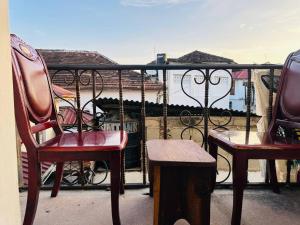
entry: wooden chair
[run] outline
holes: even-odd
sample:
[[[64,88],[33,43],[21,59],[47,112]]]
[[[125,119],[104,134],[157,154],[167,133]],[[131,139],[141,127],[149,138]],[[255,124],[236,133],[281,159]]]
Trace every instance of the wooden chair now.
[[[56,111],[54,106],[52,89],[46,65],[41,56],[37,51],[28,45],[15,35],[11,35],[12,58],[15,114],[18,130],[21,138],[26,147],[28,155],[28,168],[29,174],[27,203],[23,225],[32,225],[36,212],[41,182],[41,172],[40,163],[44,161],[51,162],[56,162],[56,169],[55,180],[51,195],[51,197],[55,197],[58,192],[63,172],[63,163],[66,161],[78,161],[85,160],[89,161],[102,160],[109,160],[111,167],[111,193],[112,219],[114,225],[120,225],[119,210],[119,191],[123,192],[123,185],[121,181],[121,161],[123,150],[127,143],[127,134],[123,131],[96,131],[77,133],[64,133],[58,123]],[[55,133],[55,137],[41,144],[37,143],[33,135],[36,133],[49,128],[53,129]],[[37,124],[32,127],[30,122]]]
[[[248,135],[246,132],[231,132],[211,131],[208,138],[209,150],[212,155],[217,159],[217,148],[220,147],[231,154],[233,157],[233,196],[232,225],[239,225],[241,220],[242,205],[243,197],[243,191],[247,183],[248,159],[268,159],[270,181],[273,185],[274,191],[278,192],[275,164],[275,159],[300,159],[300,145],[298,140],[290,135],[295,128],[300,128],[300,50],[289,55],[284,65],[281,75],[271,121],[267,131],[263,136],[263,140],[261,141],[254,137],[256,133],[250,132],[250,141],[247,143],[239,141],[237,137]],[[254,143],[251,139],[256,140]]]

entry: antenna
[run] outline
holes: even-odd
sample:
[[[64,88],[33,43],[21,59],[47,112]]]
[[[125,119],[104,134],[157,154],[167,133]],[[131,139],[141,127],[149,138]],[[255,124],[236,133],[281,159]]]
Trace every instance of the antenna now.
[[[156,54],[157,54],[156,50],[156,46],[154,44],[153,51],[154,57],[156,60]]]

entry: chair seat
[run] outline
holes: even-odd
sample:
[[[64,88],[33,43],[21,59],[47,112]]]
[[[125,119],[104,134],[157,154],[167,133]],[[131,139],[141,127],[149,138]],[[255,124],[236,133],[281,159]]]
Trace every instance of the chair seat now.
[[[120,151],[125,148],[128,139],[127,135],[125,131],[89,131],[91,132],[73,133],[64,133],[53,138],[41,144],[39,150],[38,148],[39,161],[53,161],[76,160],[77,157],[82,157],[83,153],[87,157],[86,160],[90,157],[95,157],[100,151],[102,156],[105,152],[110,153],[116,151]]]

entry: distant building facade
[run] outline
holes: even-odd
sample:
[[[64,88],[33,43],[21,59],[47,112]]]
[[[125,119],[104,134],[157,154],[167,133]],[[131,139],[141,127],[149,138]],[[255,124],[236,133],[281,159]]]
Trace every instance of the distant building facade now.
[[[113,65],[117,63],[95,51],[84,51],[64,50],[42,49],[38,49],[47,64],[64,65]],[[102,98],[119,98],[119,82],[118,71],[98,71],[101,77],[97,74],[96,77],[96,96],[100,91],[103,84],[102,93],[97,97]],[[141,75],[134,71],[122,71],[123,96],[124,100],[130,100],[139,101],[141,98]],[[81,88],[80,92],[81,96],[81,106],[83,106],[92,99],[92,90],[93,90],[90,73],[85,73],[81,75]],[[145,84],[145,100],[151,102],[157,102],[158,95],[162,88],[162,83],[158,81],[153,81],[149,79],[146,79]],[[71,83],[73,79],[72,75],[66,71],[62,71],[53,78],[52,82],[54,84],[71,91],[75,92],[75,82]],[[89,110],[91,113],[92,105],[90,102],[84,110]],[[51,76],[54,71],[49,71]],[[67,107],[69,103],[65,103]]]
[[[168,104],[193,106],[198,107],[201,103],[202,107],[204,105],[205,89],[205,83],[200,84],[203,79],[203,74],[199,71],[194,70],[189,72],[185,70],[172,70],[167,72]],[[213,73],[211,77],[211,82],[217,85],[209,84],[209,101],[208,106],[212,106],[214,108],[229,108],[229,95],[225,94],[230,91],[231,83],[230,69],[227,73],[225,70],[218,70]],[[166,63],[173,65],[184,64],[198,65],[199,64],[235,64],[235,62],[231,59],[226,58],[198,51],[194,51],[178,58],[171,58],[167,59],[163,54],[158,54],[157,60],[152,62],[157,64]],[[162,83],[162,73],[158,72],[157,79]],[[205,74],[205,70],[201,72]],[[165,61],[161,60],[165,58]]]
[[[239,71],[236,71],[232,72],[233,83],[229,98],[229,108],[233,110],[236,110],[246,112],[247,108],[247,102],[248,82],[248,74],[247,70],[243,70]],[[251,81],[251,91],[250,89],[251,95],[250,102],[251,112],[255,113],[256,109],[255,98],[255,91],[253,83]]]

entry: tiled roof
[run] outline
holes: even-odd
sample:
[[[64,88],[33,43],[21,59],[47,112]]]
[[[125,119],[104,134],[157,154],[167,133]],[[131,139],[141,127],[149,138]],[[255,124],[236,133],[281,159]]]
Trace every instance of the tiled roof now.
[[[248,71],[246,70],[242,70],[238,71],[232,72],[232,78],[235,79],[247,79],[248,77]]]
[[[175,62],[180,63],[191,63],[195,64],[208,63],[226,63],[230,64],[235,63],[232,59],[230,59],[214,55],[198,51],[197,50],[192,52],[175,59]]]
[[[231,59],[219,56],[206,53],[196,50],[194,51],[189,53],[182,56],[178,58],[168,58],[167,61],[169,63],[173,63],[192,64],[197,64],[214,63],[218,63],[235,64],[235,62]],[[156,62],[157,61],[153,61],[149,64],[155,64]]]
[[[58,122],[64,127],[72,126],[76,126],[77,120],[77,115],[75,110],[71,107],[67,107],[69,106],[65,107],[60,107]],[[94,116],[87,112],[83,112],[82,115],[83,124],[90,124],[92,121],[93,117]]]
[[[41,49],[37,49],[42,55],[46,63],[46,64],[69,65],[79,64],[90,65],[102,64],[108,65],[117,63],[106,57],[94,51],[79,51],[59,50]],[[122,71],[122,83],[124,89],[141,89],[141,75],[134,71]],[[119,85],[118,78],[118,71],[100,71],[103,79],[104,88],[118,89]],[[70,83],[73,79],[72,75],[65,72],[57,74],[53,80],[53,83],[67,89],[75,89],[75,83],[70,85],[66,84],[65,80]],[[162,83],[157,81],[153,81],[149,79],[146,79],[145,84],[145,90],[158,90],[162,89]],[[84,73],[81,77],[81,82],[88,85],[81,85],[81,88],[86,89],[92,88],[92,82],[89,83],[90,75]],[[96,85],[100,86],[102,84],[101,80],[97,75]],[[49,71],[51,75],[54,71]]]
[[[52,86],[53,90],[53,92],[57,95],[62,98],[74,98],[76,97],[75,93],[65,89],[57,85],[53,84]]]

